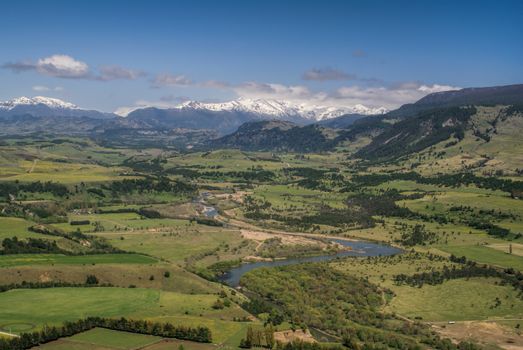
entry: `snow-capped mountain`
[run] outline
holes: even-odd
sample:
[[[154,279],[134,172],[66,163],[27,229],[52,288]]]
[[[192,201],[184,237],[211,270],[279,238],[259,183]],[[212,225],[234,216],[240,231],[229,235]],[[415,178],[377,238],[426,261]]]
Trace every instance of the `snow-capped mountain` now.
[[[319,121],[331,119],[347,114],[360,115],[382,114],[387,111],[383,108],[374,109],[359,105],[351,107],[319,106],[304,104],[298,104],[287,101],[264,99],[249,99],[241,98],[233,101],[218,103],[206,103],[195,101],[188,101],[181,104],[165,108],[160,108],[152,106],[144,106],[119,114],[125,117],[120,119],[120,123],[130,128],[142,127],[153,128],[159,130],[177,128],[214,130],[222,134],[233,132],[243,123],[255,121],[272,120],[289,121],[299,125],[313,124]]]
[[[8,101],[0,102],[0,109],[11,110],[19,106],[27,106],[44,105],[50,108],[57,109],[79,109],[78,106],[68,102],[63,101],[59,99],[40,96],[36,96],[32,98],[22,96]]]
[[[249,99],[239,98],[239,99],[227,102],[219,103],[203,103],[195,101],[188,101],[174,107],[175,109],[190,110],[205,110],[218,112],[229,111],[249,113],[257,115],[265,119],[269,118],[280,119],[289,119],[302,118],[311,121],[319,121],[334,118],[346,114],[355,114],[370,115],[383,114],[389,111],[385,107],[376,108],[371,108],[358,104],[353,106],[347,107],[321,106],[305,104],[296,104],[288,101],[264,99]]]
[[[37,96],[32,98],[24,97],[19,97],[8,101],[0,102],[0,117],[6,117],[24,115],[30,115],[36,117],[86,117],[100,119],[114,118],[116,116],[111,113],[105,113],[93,110],[88,110],[82,109],[71,103],[59,99],[41,96]]]

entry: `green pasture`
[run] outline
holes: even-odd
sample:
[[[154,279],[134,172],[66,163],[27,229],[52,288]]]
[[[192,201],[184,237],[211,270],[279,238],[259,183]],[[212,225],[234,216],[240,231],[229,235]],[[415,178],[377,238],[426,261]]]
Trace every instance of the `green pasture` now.
[[[464,256],[471,260],[486,264],[508,268],[511,267],[523,271],[523,257],[513,254],[511,255],[505,252],[482,245],[457,245],[453,246],[449,245],[438,246],[439,249],[457,256]]]
[[[149,231],[103,233],[97,234],[107,239],[109,243],[123,250],[143,253],[174,262],[182,262],[188,258],[198,256],[203,259],[207,253],[213,255],[222,257],[223,260],[231,260],[234,255],[233,248],[238,246],[244,241],[238,231],[233,231],[219,228],[200,225],[187,226],[183,225],[176,229]]]
[[[156,336],[124,332],[100,328],[94,328],[94,329],[74,335],[66,340],[94,345],[104,346],[121,349],[131,349],[142,348],[160,341],[162,338]]]
[[[74,256],[58,254],[22,254],[0,255],[0,267],[6,267],[26,265],[52,265],[56,264],[67,265],[79,265],[108,264],[153,264],[157,262],[157,260],[151,257],[138,254],[124,253],[122,254],[108,254],[86,255],[72,255]]]
[[[217,295],[207,294],[185,294],[148,289],[134,288],[92,287],[90,288],[59,288],[37,289],[21,289],[11,290],[0,294],[0,328],[9,329],[11,325],[32,325],[35,330],[40,329],[45,325],[59,325],[65,321],[72,321],[90,316],[111,317],[123,317],[161,321],[171,321],[176,324],[196,325],[210,324],[221,324],[222,320],[230,320],[234,317],[242,317],[248,314],[235,304],[220,310],[216,310],[211,307],[217,299]],[[184,322],[184,318],[188,318],[188,323]]]
[[[423,287],[397,286],[393,289],[396,294],[388,306],[388,310],[413,319],[420,316],[424,321],[481,320],[495,318],[523,318],[523,301],[518,296],[518,292],[510,286],[501,286],[496,279],[486,278],[471,278],[469,279],[458,279],[447,281],[442,284],[433,286],[425,284]],[[496,307],[496,297],[500,304]]]
[[[42,234],[32,232],[27,229],[35,224],[35,223],[21,218],[9,217],[0,217],[0,241],[6,238],[11,238],[15,236],[19,238],[42,238]],[[51,237],[45,236],[47,238]]]

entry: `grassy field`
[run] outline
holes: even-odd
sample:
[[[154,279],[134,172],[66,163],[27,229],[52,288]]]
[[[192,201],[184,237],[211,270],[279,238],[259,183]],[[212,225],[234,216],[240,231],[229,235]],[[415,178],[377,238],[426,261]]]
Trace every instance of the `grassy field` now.
[[[523,318],[523,301],[517,296],[518,292],[511,287],[498,285],[496,279],[478,278],[470,279],[463,279],[451,280],[435,286],[425,285],[421,288],[405,286],[396,286],[393,291],[398,295],[393,298],[388,307],[389,310],[411,318],[421,317],[425,321],[475,320],[498,318]],[[500,306],[495,306],[497,297],[500,301]]]
[[[11,238],[15,236],[19,238],[30,238],[28,237],[37,238],[41,238],[43,235],[29,231],[28,232],[28,228],[34,225],[34,222],[29,221],[21,218],[9,217],[0,217],[0,240],[7,238]]]
[[[104,346],[121,349],[132,349],[145,347],[161,340],[161,338],[156,336],[147,335],[116,331],[100,328],[97,328],[81,333],[68,338],[69,341]]]
[[[57,254],[24,254],[0,255],[0,267],[6,267],[26,265],[52,265],[56,264],[69,265],[119,264],[153,264],[158,261],[154,258],[138,254],[109,254],[87,255],[81,255],[73,256]]]
[[[343,208],[346,206],[344,202],[348,195],[345,194],[329,193],[316,190],[311,190],[303,188],[283,185],[263,185],[256,188],[253,197],[270,202],[275,208],[288,209],[292,206],[294,208],[305,211],[311,211],[321,205],[327,205],[334,208]]]
[[[104,346],[89,344],[70,341],[66,339],[59,339],[61,340],[54,341],[37,347],[32,349],[45,350],[114,350],[118,348],[112,348]]]
[[[469,259],[482,263],[504,267],[512,267],[521,271],[523,271],[523,257],[513,254],[511,255],[505,252],[485,246],[479,245],[471,245],[473,246],[465,245],[446,245],[438,247],[440,250],[459,256],[465,256]]]
[[[508,242],[506,243],[496,243],[488,245],[488,248],[490,248],[506,253],[510,253],[510,250],[512,250],[512,254],[518,256],[523,256],[523,244],[514,243],[510,243]]]
[[[260,326],[260,322],[240,322],[225,320],[218,318],[207,318],[203,317],[182,315],[183,316],[167,316],[154,318],[159,321],[161,321],[192,326],[204,325],[211,329],[213,336],[213,343],[219,344],[223,344],[230,347],[237,348],[240,341],[245,335],[248,326]]]
[[[98,328],[91,330],[63,339],[39,346],[35,349],[48,350],[63,350],[67,349],[76,350],[108,350],[112,349],[125,350],[137,349],[152,350],[168,350],[177,349],[181,346],[188,350],[209,350],[217,348],[214,344],[199,343],[174,339],[164,339],[155,336],[131,333]]]
[[[212,350],[217,348],[215,345],[211,344],[200,343],[185,341],[169,339],[164,339],[164,340],[156,343],[147,347],[143,350],[166,350],[179,349],[182,345],[184,349],[191,350]]]
[[[329,263],[335,268],[363,278],[368,278],[372,282],[392,290],[396,296],[391,298],[385,310],[398,313],[409,318],[421,317],[425,321],[476,320],[489,319],[498,317],[523,318],[523,300],[518,297],[518,293],[513,287],[500,285],[496,279],[488,278],[455,279],[433,286],[425,284],[421,288],[402,285],[398,286],[394,282],[394,276],[400,274],[410,275],[418,273],[442,270],[445,265],[450,268],[458,266],[442,258],[432,258],[424,253],[407,253],[403,255],[370,259],[346,259]],[[494,308],[496,298],[500,298],[501,304]]]
[[[523,201],[508,197],[506,193],[499,194],[491,191],[482,193],[469,192],[467,187],[458,191],[454,190],[444,192],[427,196],[420,199],[401,201],[400,204],[404,205],[413,211],[427,215],[435,215],[433,214],[447,215],[455,219],[460,217],[449,210],[453,207],[464,206],[472,208],[479,217],[483,216],[485,211],[493,211],[498,214],[509,215],[512,217],[490,220],[497,225],[511,230],[514,234],[523,233]],[[523,242],[523,237],[518,240]]]
[[[195,275],[176,265],[160,264],[121,264],[55,265],[33,265],[5,267],[0,270],[0,284],[22,283],[24,281],[58,282],[58,281],[81,284],[85,283],[87,275],[95,275],[101,284],[108,284],[126,288],[133,285],[139,288],[147,288],[191,294],[214,294],[219,292],[222,288],[219,284],[213,283]]]
[[[173,228],[161,229],[148,231],[108,233],[98,234],[105,238],[112,244],[120,249],[139,252],[149,254],[159,258],[166,259],[172,262],[182,263],[188,258],[202,259],[207,255],[213,255],[216,259],[231,260],[239,257],[233,252],[233,248],[239,246],[243,241],[243,239],[237,230],[230,230],[199,225],[194,225],[190,226],[183,226],[177,229]]]
[[[19,181],[29,182],[36,181],[48,181],[51,177],[54,182],[58,182],[66,184],[70,184],[82,182],[97,182],[113,180],[119,178],[119,174],[125,172],[125,169],[116,167],[106,167],[94,164],[68,163],[48,161],[29,161],[21,160],[16,163],[15,167],[0,167],[0,180]]]
[[[70,223],[65,223],[53,224],[54,227],[67,231],[75,231],[79,229],[83,232],[93,232],[94,228],[94,223],[97,222],[104,228],[104,231],[115,232],[136,230],[140,230],[177,228],[187,226],[190,224],[188,220],[168,219],[157,219],[143,218],[139,215],[135,213],[111,213],[107,214],[84,214],[86,215],[72,214],[68,215],[69,221],[79,221],[86,220],[90,221],[90,224],[82,225],[70,225]]]
[[[459,266],[443,258],[431,258],[427,253],[407,252],[403,254],[394,256],[372,258],[368,259],[350,258],[343,259],[331,262],[331,266],[342,271],[349,272],[359,277],[368,278],[372,283],[381,284],[389,288],[394,288],[393,280],[394,276],[403,273],[409,275],[417,273],[441,270],[446,266],[450,268]]]
[[[217,327],[224,321],[229,320],[232,326],[237,323],[231,321],[233,317],[242,317],[248,314],[235,304],[221,310],[212,309],[213,303],[217,300],[217,296],[210,294],[186,294],[149,289],[129,288],[91,287],[93,288],[61,288],[39,289],[23,289],[11,290],[0,294],[0,328],[17,332],[13,327],[17,325],[30,325],[36,330],[46,325],[58,325],[65,321],[71,321],[89,316],[112,317],[124,317],[165,321],[171,321],[178,324],[204,324],[209,323]]]

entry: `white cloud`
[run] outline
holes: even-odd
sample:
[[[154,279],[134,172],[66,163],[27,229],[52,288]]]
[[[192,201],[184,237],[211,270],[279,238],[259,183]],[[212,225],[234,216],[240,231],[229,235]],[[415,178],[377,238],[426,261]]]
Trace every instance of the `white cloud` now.
[[[41,92],[42,91],[48,91],[51,89],[47,88],[49,87],[43,86],[36,85],[31,88],[35,91]]]
[[[236,86],[232,88],[239,96],[247,98],[265,98],[294,100],[299,99],[305,99],[310,98],[313,94],[308,87],[301,85],[285,86],[287,85],[271,83],[247,82]]]
[[[422,85],[417,89],[420,91],[428,94],[430,93],[446,91],[459,89],[459,88],[447,85],[445,85],[433,84],[432,86]]]
[[[39,59],[35,62],[28,61],[10,62],[4,64],[0,67],[18,73],[26,71],[35,71],[43,75],[60,78],[73,79],[82,79],[103,81],[122,80],[134,80],[146,75],[142,71],[125,68],[117,65],[102,65],[98,70],[90,68],[88,64],[72,57],[68,55],[58,54]]]
[[[359,49],[352,51],[352,56],[358,58],[366,57],[367,55],[367,54],[364,50],[360,49]]]
[[[205,81],[199,84],[201,87],[210,88],[222,89],[231,87],[231,84],[230,84],[226,82],[214,80],[207,80],[209,81]]]
[[[309,81],[332,81],[353,80],[358,77],[354,74],[345,72],[341,70],[330,67],[326,67],[322,68],[314,68],[305,72],[302,78]]]
[[[297,104],[333,107],[352,107],[356,105],[361,105],[371,108],[379,108],[394,109],[406,103],[412,103],[431,93],[436,92],[459,89],[459,87],[435,84],[425,84],[414,82],[409,82],[388,86],[367,87],[355,86],[344,86],[331,91],[313,91],[305,85],[287,85],[272,83],[246,82],[238,85],[226,84],[214,84],[214,88],[231,90],[238,97],[253,99],[272,99],[289,101]],[[153,107],[162,108],[171,108],[190,98],[167,95],[162,97],[158,101],[138,100],[131,106],[119,107],[114,113],[125,117],[131,112],[139,108]],[[210,84],[199,83],[191,83],[195,85],[210,87]]]
[[[233,87],[233,89],[239,97],[250,98],[278,99],[287,100],[298,103],[317,105],[347,107],[359,104],[374,108],[381,107],[385,107],[388,109],[394,109],[406,103],[411,103],[433,92],[436,92],[459,89],[460,88],[448,85],[428,84],[422,84],[414,82],[405,83],[394,86],[363,87],[359,86],[344,86],[332,91],[311,91],[308,87],[301,85],[288,86],[280,84],[250,82]]]
[[[107,81],[120,79],[129,80],[134,80],[145,75],[145,73],[141,71],[124,68],[116,65],[112,65],[108,66],[104,66],[100,67],[99,71],[99,75],[97,76],[97,80]]]
[[[53,55],[49,57],[39,59],[36,64],[36,69],[39,73],[56,77],[65,78],[83,78],[89,76],[89,66],[85,63],[67,55]]]
[[[152,86],[156,88],[168,86],[178,86],[191,85],[193,82],[184,75],[175,75],[168,73],[161,73],[163,74],[159,74],[153,79],[152,84]]]
[[[40,85],[36,85],[32,87],[32,90],[39,92],[54,91],[58,92],[63,91],[63,87],[58,86],[56,87],[49,87]]]
[[[158,101],[138,100],[131,106],[123,106],[116,109],[114,113],[123,117],[126,117],[128,114],[137,109],[144,108],[152,107],[159,108],[171,108],[177,106],[181,101],[172,102],[170,101],[162,101],[164,100]]]

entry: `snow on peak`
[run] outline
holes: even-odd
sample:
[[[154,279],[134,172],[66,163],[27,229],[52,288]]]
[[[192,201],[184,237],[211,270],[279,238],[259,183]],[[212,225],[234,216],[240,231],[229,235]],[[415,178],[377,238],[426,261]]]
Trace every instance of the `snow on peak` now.
[[[173,108],[178,109],[202,110],[219,111],[225,111],[246,112],[256,114],[260,116],[270,116],[276,118],[295,117],[318,121],[337,117],[346,114],[362,114],[366,115],[383,114],[389,111],[385,107],[374,108],[370,108],[360,104],[349,107],[321,106],[306,104],[296,104],[289,101],[266,99],[255,99],[239,98],[239,99],[227,102],[217,103],[204,103],[196,101],[187,101]]]
[[[41,104],[53,109],[79,109],[77,106],[71,103],[63,101],[59,99],[47,97],[40,96],[36,96],[32,98],[24,97],[20,97],[12,99],[8,101],[0,102],[0,109],[10,110],[18,106],[22,106],[39,105]]]

